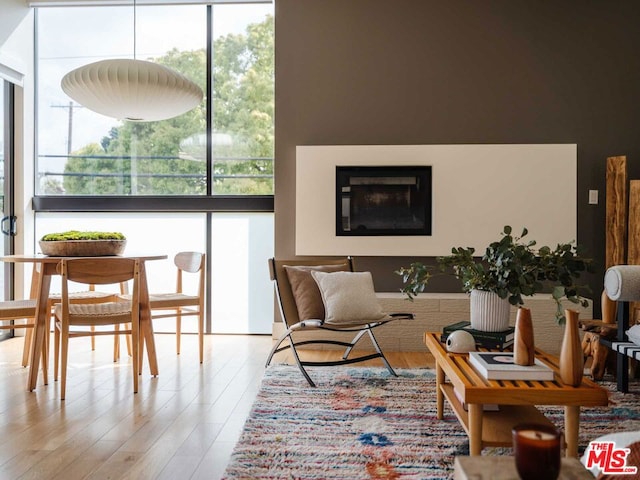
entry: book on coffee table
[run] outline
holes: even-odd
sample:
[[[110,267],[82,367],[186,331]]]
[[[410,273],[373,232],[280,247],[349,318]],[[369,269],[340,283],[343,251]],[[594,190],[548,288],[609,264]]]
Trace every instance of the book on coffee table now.
[[[469,352],[469,363],[474,367],[486,378],[490,380],[527,380],[550,381],[554,381],[554,371],[549,367],[539,360],[535,358],[535,364],[531,366],[522,366],[514,363],[514,354],[509,352]]]

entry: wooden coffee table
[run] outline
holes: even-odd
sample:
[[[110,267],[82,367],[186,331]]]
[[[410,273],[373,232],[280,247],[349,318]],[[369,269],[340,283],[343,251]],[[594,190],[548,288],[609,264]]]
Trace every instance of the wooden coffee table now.
[[[579,387],[566,386],[560,379],[558,358],[536,348],[536,357],[554,370],[556,375],[554,381],[521,381],[487,380],[468,363],[468,354],[452,354],[447,352],[444,344],[439,341],[441,333],[425,333],[425,344],[434,357],[436,366],[437,410],[438,420],[443,418],[444,398],[447,400],[468,435],[470,447],[470,455],[481,455],[482,448],[490,446],[512,446],[511,428],[518,423],[552,423],[534,406],[539,405],[555,405],[564,407],[566,457],[577,457],[580,408],[586,406],[608,406],[608,391],[585,377]],[[483,411],[483,404],[499,404],[499,410],[494,412]],[[469,407],[467,412],[458,397]]]

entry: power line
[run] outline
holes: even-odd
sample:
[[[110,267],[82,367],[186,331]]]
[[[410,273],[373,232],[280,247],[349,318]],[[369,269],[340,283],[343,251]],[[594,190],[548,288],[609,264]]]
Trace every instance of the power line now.
[[[73,121],[73,113],[74,109],[81,108],[85,108],[80,105],[72,102],[74,101],[69,101],[69,103],[65,105],[52,105],[51,108],[64,108],[68,109],[68,127],[67,150],[67,155],[70,155],[72,150],[72,143]]]

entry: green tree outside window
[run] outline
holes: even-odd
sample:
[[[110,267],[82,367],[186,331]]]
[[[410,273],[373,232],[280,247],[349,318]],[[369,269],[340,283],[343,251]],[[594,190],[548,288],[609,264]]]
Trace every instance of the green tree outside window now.
[[[248,25],[244,34],[230,34],[214,40],[213,93],[213,191],[215,195],[273,194],[274,108],[274,33],[273,18],[270,14],[262,22]],[[205,101],[198,107],[178,117],[158,122],[140,123],[126,122],[111,129],[101,142],[87,145],[72,154],[65,165],[63,185],[49,179],[45,185],[47,194],[85,195],[206,195],[205,118]],[[152,61],[166,65],[184,74],[205,89],[206,77],[206,56],[204,50],[180,51],[174,49]]]

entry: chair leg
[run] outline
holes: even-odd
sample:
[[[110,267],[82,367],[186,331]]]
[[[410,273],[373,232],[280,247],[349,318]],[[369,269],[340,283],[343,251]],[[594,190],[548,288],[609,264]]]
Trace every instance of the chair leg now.
[[[131,335],[127,334],[126,333],[125,338],[127,348],[127,352],[130,357],[132,357],[133,356],[132,351],[132,344]],[[131,324],[127,324],[126,329],[132,329]]]
[[[181,321],[182,319],[181,314],[181,310],[177,308],[176,313],[176,351],[178,355],[180,354],[181,332]]]
[[[48,362],[50,346],[50,332],[48,324],[45,331],[45,335],[44,342],[41,357],[42,364],[43,384],[48,386]]]
[[[311,387],[316,387],[316,385],[309,376],[300,359],[292,337],[289,333],[288,337],[293,355],[298,367],[305,378]]]
[[[394,376],[398,376],[389,363],[382,351],[370,327],[366,330],[369,334],[372,343],[375,349],[379,355],[389,372]]]
[[[113,359],[114,363],[118,361],[120,354],[120,333],[119,335],[120,325],[116,324],[114,329],[116,333],[114,335],[114,354]]]
[[[117,362],[120,357],[120,333],[114,335],[114,362]],[[131,357],[132,355],[131,334],[124,334],[127,350],[127,354]],[[131,329],[131,324],[126,324],[124,329]],[[115,330],[118,331],[121,329],[119,324],[115,326]]]
[[[274,355],[284,340],[287,338],[290,344],[290,348],[292,352],[297,365],[303,375],[307,381],[312,387],[316,387],[315,383],[312,380],[308,374],[301,361],[297,352],[294,341],[291,334],[292,333],[289,328],[276,342],[272,348],[265,364],[265,368],[269,366]]]
[[[281,336],[272,348],[265,364],[265,368],[269,366],[274,355],[279,348],[283,341],[289,337],[291,333],[289,330],[283,334]]]
[[[137,345],[138,343],[138,350],[137,357],[135,356],[134,355],[133,359],[137,358],[138,360],[138,375],[140,375],[142,371],[143,365],[143,360],[144,344],[143,346],[144,339],[142,334],[139,330],[138,340]],[[132,338],[132,345],[137,342],[135,342]]]
[[[199,340],[199,361],[201,365],[203,362],[204,340],[204,316],[202,311],[200,311],[198,317],[198,334]]]
[[[95,336],[91,336],[91,350],[94,351],[95,351]],[[90,328],[91,332],[94,333],[95,331],[95,326],[92,325]]]
[[[33,328],[27,328],[25,334],[24,345],[23,347],[22,366],[27,368],[28,364],[29,358],[32,340],[33,338]]]
[[[57,325],[57,322],[54,321],[54,381],[58,380],[59,365],[60,351],[60,346],[61,338],[60,330]]]
[[[132,334],[131,336],[133,340],[132,342],[132,357],[131,361],[133,370],[133,389],[134,393],[138,393],[139,377],[139,372],[140,374],[138,358],[141,358],[139,350],[141,350],[140,345],[140,332],[139,325],[132,324],[131,327]]]
[[[343,359],[347,359],[354,347],[357,343],[362,337],[364,335],[367,333],[367,330],[362,330],[355,336],[351,342],[351,344],[345,351],[342,357]]]
[[[66,382],[68,359],[69,326],[65,324],[62,324],[61,341],[61,381],[60,392],[61,400],[65,400],[66,392]]]

